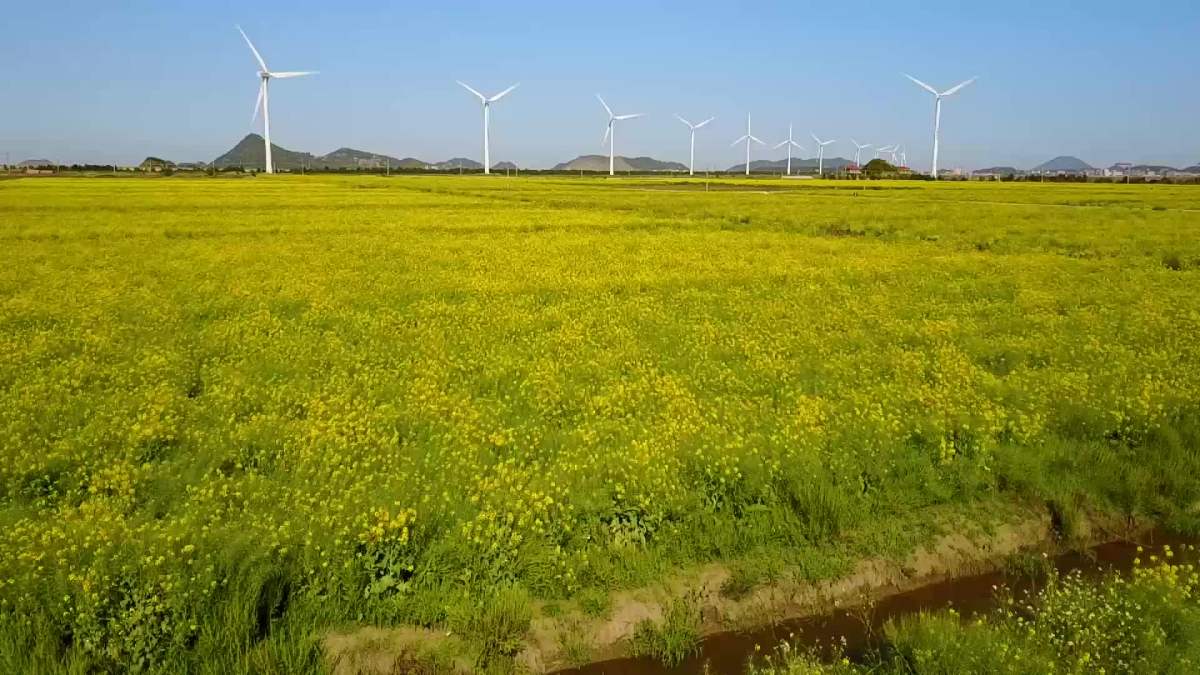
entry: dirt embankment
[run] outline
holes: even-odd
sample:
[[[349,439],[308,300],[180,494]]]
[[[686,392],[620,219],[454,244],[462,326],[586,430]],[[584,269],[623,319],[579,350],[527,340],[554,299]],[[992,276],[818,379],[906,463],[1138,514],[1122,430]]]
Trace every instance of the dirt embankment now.
[[[612,596],[611,610],[602,618],[592,618],[577,610],[533,619],[524,648],[517,657],[518,667],[532,673],[545,673],[578,665],[578,654],[586,654],[589,661],[601,661],[629,655],[630,639],[642,621],[662,622],[667,607],[678,598],[689,597],[699,608],[701,635],[754,628],[788,620],[825,613],[832,609],[865,603],[949,579],[999,569],[1010,557],[1025,552],[1053,551],[1062,548],[1053,517],[1047,512],[1027,511],[1004,523],[986,529],[966,522],[944,528],[946,532],[900,559],[874,558],[861,560],[848,575],[816,583],[786,580],[762,585],[736,600],[720,592],[732,573],[726,565],[713,564],[657,586],[618,592]],[[322,644],[336,675],[387,675],[412,672],[469,671],[471,666],[462,661],[440,664],[422,663],[419,654],[427,651],[431,641],[446,640],[444,634],[409,628],[385,629],[370,627],[328,636]],[[1138,528],[1118,519],[1092,515],[1081,524],[1072,545],[1092,544],[1135,533]]]

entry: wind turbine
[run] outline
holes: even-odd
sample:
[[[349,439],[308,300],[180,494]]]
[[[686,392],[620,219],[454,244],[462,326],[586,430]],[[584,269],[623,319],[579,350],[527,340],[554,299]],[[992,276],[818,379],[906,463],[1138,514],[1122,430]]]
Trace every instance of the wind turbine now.
[[[940,123],[942,99],[951,96],[978,79],[977,77],[964,81],[943,92],[939,92],[931,86],[907,74],[903,75],[935,96],[935,107],[934,126],[932,167],[931,172],[934,180],[938,180],[938,162],[940,135]]]
[[[891,156],[893,166],[898,166],[898,151],[901,145],[897,144],[890,146],[888,152]]]
[[[900,158],[901,166],[907,167],[907,161],[906,152],[901,145]]]
[[[689,175],[694,175],[694,156],[695,134],[696,130],[701,128],[713,121],[716,117],[711,117],[697,124],[693,124],[676,113],[675,117],[690,128],[690,152]]]
[[[835,142],[835,140],[822,141],[814,134],[809,133],[818,146],[819,176],[823,176],[823,159],[825,146],[829,145]]]
[[[261,81],[258,97],[252,118],[252,123],[257,117],[260,106],[263,112],[265,153],[265,172],[269,174],[274,173],[270,135],[269,102],[268,88],[270,79],[286,79],[315,74],[318,71],[286,71],[274,72],[270,71],[262,57],[240,26],[235,26],[246,42],[261,68],[259,74]]]
[[[746,134],[734,141],[731,145],[731,147],[745,141],[746,147],[745,176],[750,176],[750,166],[751,146],[752,142],[764,145],[763,141],[752,135],[751,130],[751,120],[749,112],[747,118],[747,129]]]
[[[598,93],[597,98],[605,109],[609,116],[608,122],[602,143],[608,142],[610,147],[610,159],[609,176],[615,175],[614,169],[615,163],[615,122],[620,121],[637,118],[643,116],[641,113],[620,115],[614,115],[611,109]]]
[[[851,143],[856,147],[855,160],[855,165],[861,167],[860,159],[862,150],[872,148],[871,144],[865,144],[861,145],[857,143],[854,139],[850,139]]]
[[[773,147],[775,150],[786,145],[788,150],[787,158],[786,175],[790,176],[791,174],[792,155],[791,150],[794,147],[802,151],[805,149],[793,140],[793,128],[791,124],[789,124],[789,129],[788,138]]]
[[[498,94],[491,97],[487,97],[463,82],[457,81],[460,85],[479,98],[482,104],[483,112],[483,157],[484,173],[489,175],[491,166],[490,161],[489,133],[490,105],[504,97],[518,87],[519,83],[511,86]]]

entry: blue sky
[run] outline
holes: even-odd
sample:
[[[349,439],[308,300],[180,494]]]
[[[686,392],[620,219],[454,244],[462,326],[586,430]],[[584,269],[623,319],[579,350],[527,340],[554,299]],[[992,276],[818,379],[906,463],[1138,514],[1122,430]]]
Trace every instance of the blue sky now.
[[[170,2],[139,0],[108,2],[8,2],[0,28],[0,150],[15,161],[36,156],[63,162],[137,162],[150,153],[179,161],[212,160],[250,130],[257,85],[254,60],[232,26],[240,22],[275,70],[321,70],[316,77],[274,83],[272,90],[273,141],[290,149],[324,153],[342,146],[433,161],[456,156],[480,157],[480,113],[477,102],[453,82],[458,78],[491,93],[519,80],[523,86],[493,109],[492,158],[538,168],[585,153],[598,153],[606,117],[593,95],[601,92],[617,111],[649,114],[620,127],[617,153],[686,161],[688,132],[672,115],[719,118],[698,135],[697,165],[723,168],[740,161],[741,150],[729,147],[753,112],[755,134],[773,144],[784,137],[790,120],[804,143],[810,131],[839,141],[826,154],[850,156],[849,136],[863,143],[905,143],[913,166],[929,165],[932,98],[899,75],[904,70],[941,88],[978,74],[981,80],[944,104],[942,166],[971,168],[999,164],[1029,167],[1059,153],[1076,155],[1096,166],[1125,161],[1188,165],[1200,162],[1200,83],[1195,42],[1200,34],[1200,2],[869,2],[519,2],[391,3],[369,2]],[[758,149],[755,158],[782,156],[783,150]]]

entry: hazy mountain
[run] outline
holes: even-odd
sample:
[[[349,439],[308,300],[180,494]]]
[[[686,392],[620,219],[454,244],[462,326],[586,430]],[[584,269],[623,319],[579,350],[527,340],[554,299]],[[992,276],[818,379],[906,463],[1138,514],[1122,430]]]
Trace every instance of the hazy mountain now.
[[[218,169],[235,168],[261,170],[265,169],[265,153],[263,136],[251,132],[230,150],[212,162]],[[298,170],[305,166],[311,166],[316,158],[312,154],[290,151],[272,143],[272,159],[275,168],[279,170]]]
[[[338,170],[345,169],[383,169],[388,166],[398,168],[410,168],[405,166],[406,162],[418,164],[416,168],[425,167],[425,163],[410,158],[402,160],[384,155],[344,147],[316,158],[309,164],[310,168]]]
[[[392,167],[406,169],[424,169],[429,168],[429,164],[421,160],[411,157],[408,157],[398,160],[398,163],[392,164]]]
[[[750,172],[785,172],[787,167],[787,159],[777,160],[753,160],[750,164]],[[791,166],[793,173],[815,173],[818,169],[818,160],[814,158],[802,159],[793,156]],[[838,171],[854,163],[850,160],[840,157],[833,157],[824,159],[823,167],[826,172]],[[745,162],[729,167],[726,171],[736,173],[745,171]]]
[[[1162,175],[1169,173],[1179,172],[1180,170],[1173,167],[1162,165],[1154,165],[1140,164],[1138,165],[1134,165],[1128,170],[1134,173],[1150,173]]]
[[[483,169],[483,164],[467,158],[457,157],[445,161],[432,164],[429,168],[436,170],[448,171],[461,169],[466,170],[479,170]]]
[[[1093,167],[1073,156],[1059,156],[1031,169],[1032,172],[1081,172],[1094,169]]]
[[[976,170],[971,173],[977,175],[986,174],[999,175],[1022,175],[1024,172],[1013,167],[1009,166],[996,166]]]
[[[138,169],[145,171],[162,171],[174,167],[176,163],[153,156],[149,156],[138,165]]]
[[[688,167],[678,162],[664,161],[645,156],[637,157],[628,157],[618,156],[614,158],[613,167],[615,171],[622,172],[634,171],[638,172],[649,171],[686,171]],[[609,159],[607,155],[581,155],[572,160],[554,166],[552,170],[561,171],[609,171]]]
[[[56,166],[53,161],[46,159],[30,159],[19,162],[16,166],[20,168],[39,168]]]
[[[517,170],[517,165],[511,162],[506,161],[502,161],[497,163],[492,166],[491,171],[502,171]]]
[[[1200,164],[1195,165],[1191,166],[1181,169],[1182,172],[1194,174],[1200,174]]]

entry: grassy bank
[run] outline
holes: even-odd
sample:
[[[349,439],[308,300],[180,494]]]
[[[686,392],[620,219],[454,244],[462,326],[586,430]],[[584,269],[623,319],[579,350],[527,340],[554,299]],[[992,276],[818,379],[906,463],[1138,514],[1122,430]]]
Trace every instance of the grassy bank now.
[[[873,184],[862,187],[811,181],[782,190],[702,192],[697,182],[402,177],[278,177],[241,180],[13,180],[0,190],[0,658],[5,671],[150,669],[279,672],[323,668],[321,640],[333,628],[373,624],[452,634],[433,657],[505,669],[533,619],[554,606],[595,608],[614,590],[652,583],[686,566],[716,560],[738,564],[751,579],[788,567],[818,580],[838,575],[862,554],[900,554],[932,532],[913,525],[927,509],[970,510],[988,502],[1049,503],[1067,536],[1089,506],[1189,528],[1200,496],[1197,419],[1200,396],[1199,193],[1187,187]]]
[[[1191,673],[1200,668],[1200,581],[1194,562],[1194,551],[1165,549],[1147,552],[1129,575],[1112,574],[1096,582],[1080,575],[1050,576],[1039,590],[1019,596],[1001,587],[999,609],[968,622],[951,610],[909,617],[887,625],[885,647],[861,663],[785,643],[766,656],[755,659],[746,671],[751,675],[851,674],[862,673],[909,675],[940,673]]]

